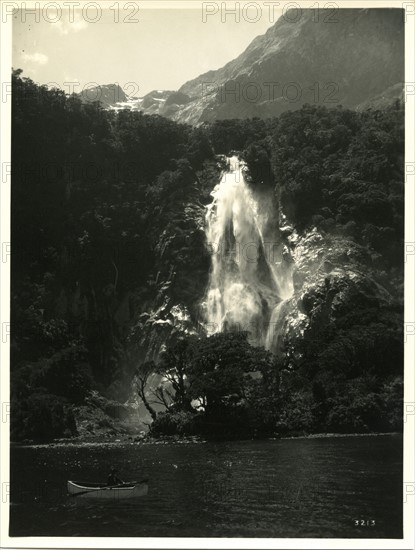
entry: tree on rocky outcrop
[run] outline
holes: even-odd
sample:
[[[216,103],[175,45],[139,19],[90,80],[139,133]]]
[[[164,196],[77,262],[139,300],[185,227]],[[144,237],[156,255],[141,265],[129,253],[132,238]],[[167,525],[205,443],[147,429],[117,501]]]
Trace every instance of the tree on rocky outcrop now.
[[[203,405],[207,414],[215,414],[217,410],[223,407],[227,396],[231,396],[235,399],[242,399],[244,392],[244,375],[248,372],[258,370],[254,363],[246,333],[230,332],[228,333],[218,333],[201,340],[195,350],[195,355],[188,374],[191,386],[191,393],[194,399],[199,399]]]
[[[163,376],[165,382],[170,385],[173,392],[169,392],[173,397],[173,401],[176,408],[181,410],[188,411],[192,410],[191,401],[191,382],[189,379],[189,374],[192,368],[192,364],[194,360],[194,356],[197,338],[192,336],[184,338],[180,338],[162,354],[158,367],[158,373]],[[161,387],[159,391],[164,391]]]
[[[149,378],[155,373],[156,369],[155,363],[151,361],[144,363],[137,368],[135,374],[133,381],[137,394],[142,401],[145,407],[149,413],[154,422],[157,417],[157,413],[153,407],[149,398]]]

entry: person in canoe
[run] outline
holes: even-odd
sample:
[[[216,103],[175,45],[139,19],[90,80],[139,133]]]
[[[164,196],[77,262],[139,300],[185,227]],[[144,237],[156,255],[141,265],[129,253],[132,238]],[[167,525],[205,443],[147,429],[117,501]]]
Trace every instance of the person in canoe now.
[[[118,485],[124,483],[123,480],[122,480],[118,477],[116,468],[112,468],[107,480],[107,485],[109,486]]]

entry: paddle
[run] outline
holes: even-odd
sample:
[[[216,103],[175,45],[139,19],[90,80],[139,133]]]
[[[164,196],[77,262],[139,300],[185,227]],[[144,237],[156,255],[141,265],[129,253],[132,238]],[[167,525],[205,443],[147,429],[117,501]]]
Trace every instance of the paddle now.
[[[146,478],[141,481],[124,482],[121,484],[109,486],[105,486],[94,488],[92,488],[88,490],[76,493],[70,494],[70,496],[74,497],[83,495],[89,493],[105,490],[110,490],[115,488],[132,487],[139,484],[146,483],[148,482],[148,478]]]

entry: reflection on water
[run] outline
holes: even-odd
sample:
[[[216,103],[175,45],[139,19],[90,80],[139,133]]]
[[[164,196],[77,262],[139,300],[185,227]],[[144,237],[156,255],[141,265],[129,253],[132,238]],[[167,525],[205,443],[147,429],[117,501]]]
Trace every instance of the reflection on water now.
[[[11,485],[10,536],[107,536],[294,537],[394,538],[402,538],[402,438],[397,436],[358,437],[194,444],[119,445],[13,448],[11,452]],[[148,496],[132,500],[106,501],[80,500],[66,495],[66,479],[103,480],[114,464],[124,479],[150,478]]]

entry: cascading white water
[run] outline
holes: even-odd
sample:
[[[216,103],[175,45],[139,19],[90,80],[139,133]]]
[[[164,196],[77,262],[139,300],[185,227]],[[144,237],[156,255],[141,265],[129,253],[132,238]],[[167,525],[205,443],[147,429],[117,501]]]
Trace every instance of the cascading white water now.
[[[206,238],[212,254],[212,268],[204,307],[208,333],[229,330],[247,330],[256,344],[263,345],[274,351],[278,340],[275,336],[275,331],[281,328],[280,314],[283,310],[282,304],[292,295],[291,278],[288,273],[291,268],[283,261],[282,252],[284,245],[280,242],[275,217],[275,210],[270,196],[255,197],[245,181],[244,174],[245,165],[235,156],[228,159],[229,169],[212,193],[213,201],[207,208],[206,221]]]

